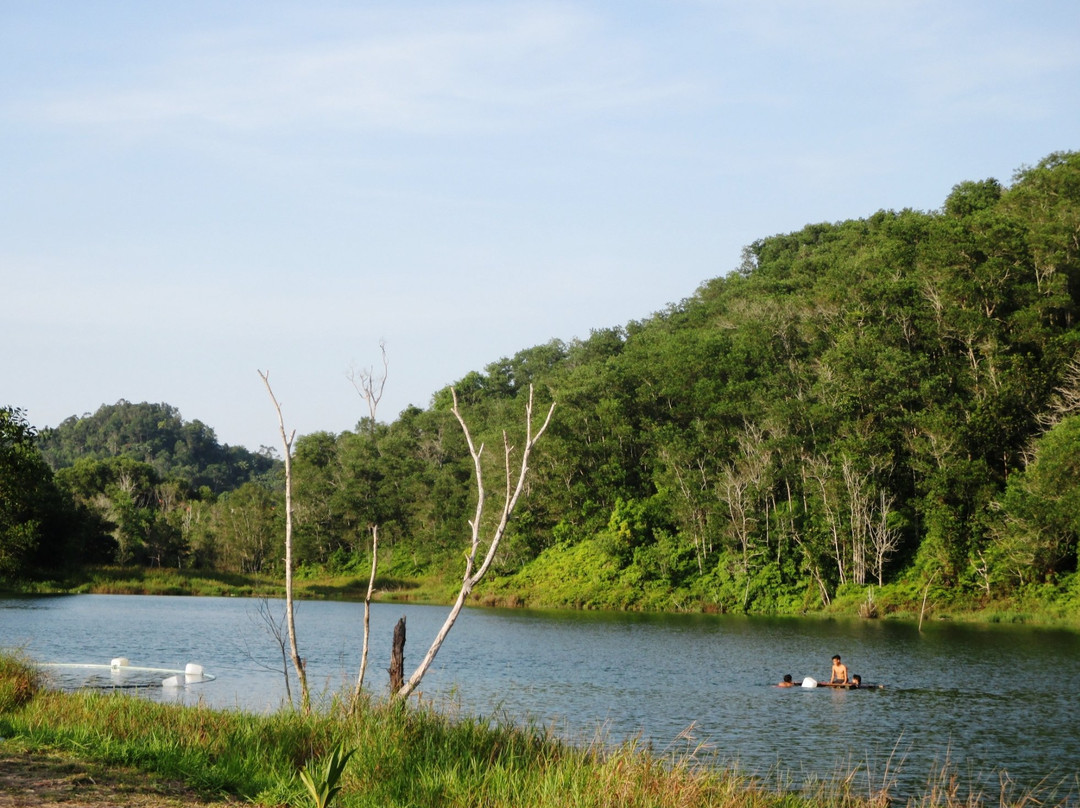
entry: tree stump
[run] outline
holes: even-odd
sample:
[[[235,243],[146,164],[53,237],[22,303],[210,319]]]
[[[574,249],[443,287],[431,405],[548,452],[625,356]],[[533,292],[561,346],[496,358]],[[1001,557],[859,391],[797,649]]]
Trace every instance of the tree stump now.
[[[390,689],[392,694],[398,693],[404,684],[404,649],[406,637],[406,620],[403,615],[399,620],[394,629],[391,662],[388,672],[390,679]]]

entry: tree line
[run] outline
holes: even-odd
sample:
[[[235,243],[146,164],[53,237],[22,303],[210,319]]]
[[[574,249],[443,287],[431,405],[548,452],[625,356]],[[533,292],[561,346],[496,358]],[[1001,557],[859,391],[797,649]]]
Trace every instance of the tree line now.
[[[937,211],[883,210],[862,219],[816,224],[751,243],[738,270],[704,283],[693,295],[643,320],[529,348],[468,374],[453,385],[481,440],[496,445],[529,388],[559,405],[486,587],[533,603],[620,608],[715,608],[753,612],[792,611],[827,604],[850,587],[939,585],[974,596],[1003,597],[1035,586],[1075,594],[1080,507],[1080,154],[1058,153],[1017,171],[1008,187],[994,179],[960,182]],[[332,571],[366,570],[368,530],[379,524],[383,573],[403,577],[458,573],[460,541],[471,513],[469,451],[453,422],[449,387],[434,394],[429,408],[410,407],[389,424],[362,417],[353,431],[299,435],[294,448],[296,554],[300,564]],[[219,459],[212,474],[189,461],[200,445],[197,427],[186,442],[171,438],[177,466],[149,429],[139,458],[69,449],[84,419],[72,419],[36,441],[55,469],[55,482],[68,498],[99,519],[98,549],[116,559],[241,571],[272,570],[281,559],[281,484],[274,464],[245,467]],[[165,516],[170,539],[158,538],[142,507]]]
[[[280,463],[269,449],[256,455],[244,448],[219,445],[212,430],[199,421],[185,422],[176,409],[164,404],[134,404],[123,400],[81,417],[72,416],[56,427],[38,432],[20,407],[0,408],[0,485],[5,493],[0,501],[0,552],[7,561],[0,574],[11,579],[97,563],[179,566],[200,565],[204,538],[198,529],[203,512],[224,495],[250,485],[265,492],[269,508]]]

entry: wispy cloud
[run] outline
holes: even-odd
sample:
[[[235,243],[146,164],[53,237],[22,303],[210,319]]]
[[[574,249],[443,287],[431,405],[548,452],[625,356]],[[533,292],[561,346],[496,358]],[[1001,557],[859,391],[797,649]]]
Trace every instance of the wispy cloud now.
[[[586,13],[563,6],[503,6],[497,4],[469,14],[435,15],[411,26],[354,16],[329,29],[267,38],[254,28],[166,43],[156,62],[131,65],[130,79],[75,87],[55,86],[34,112],[57,125],[117,127],[155,132],[167,126],[207,126],[245,131],[271,128],[300,129],[329,126],[355,130],[389,130],[424,133],[532,126],[550,117],[641,107],[684,95],[688,87],[676,79],[645,75],[633,43],[622,43],[604,32],[602,21]]]

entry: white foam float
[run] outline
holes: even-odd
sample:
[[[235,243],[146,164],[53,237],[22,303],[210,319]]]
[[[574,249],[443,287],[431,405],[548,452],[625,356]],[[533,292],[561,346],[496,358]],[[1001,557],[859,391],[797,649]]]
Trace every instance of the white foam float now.
[[[182,673],[178,673],[163,680],[162,687],[183,687],[189,684],[194,684],[211,680],[215,677],[206,674],[202,666],[194,663],[188,663]]]
[[[120,678],[129,673],[162,674],[171,674],[161,681],[161,686],[169,688],[182,687],[191,684],[213,681],[216,677],[204,671],[203,665],[188,662],[183,670],[167,668],[136,666],[131,665],[127,657],[114,657],[109,664],[79,663],[38,663],[38,667],[66,670],[109,670],[115,679]]]

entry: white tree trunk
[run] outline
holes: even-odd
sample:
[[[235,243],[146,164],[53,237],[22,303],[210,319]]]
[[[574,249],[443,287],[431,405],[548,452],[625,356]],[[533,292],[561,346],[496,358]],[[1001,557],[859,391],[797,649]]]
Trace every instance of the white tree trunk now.
[[[407,697],[417,688],[439,651],[473,588],[486,574],[496,554],[512,513],[523,490],[529,467],[528,463],[532,450],[550,423],[555,406],[553,401],[541,428],[533,435],[533,390],[531,384],[526,409],[526,439],[515,484],[512,479],[511,464],[512,448],[504,431],[505,496],[499,521],[492,535],[481,563],[476,567],[476,558],[481,548],[481,521],[485,504],[485,493],[483,485],[481,459],[483,444],[477,449],[459,408],[456,393],[453,389],[453,412],[463,430],[473,462],[478,494],[474,518],[470,521],[471,531],[470,549],[466,556],[466,566],[462,584],[451,610],[423,659],[411,676],[395,694],[399,697]]]
[[[373,525],[371,529],[372,535],[372,560],[369,581],[365,598],[363,629],[362,649],[360,666],[354,694],[354,706],[358,701],[361,693],[366,672],[369,648],[370,626],[370,606],[376,577],[378,552],[378,525]]]
[[[816,455],[805,459],[804,463],[810,467],[809,476],[817,482],[821,495],[821,507],[829,529],[829,534],[832,546],[832,559],[836,564],[840,584],[847,583],[847,567],[848,549],[843,530],[840,508],[832,503],[829,496],[834,470],[831,462],[828,457]]]
[[[851,569],[853,582],[860,586],[866,584],[867,538],[873,516],[872,509],[872,502],[869,497],[870,480],[869,475],[860,474],[855,468],[853,459],[844,454],[841,464],[841,471],[847,494],[849,514],[849,528],[851,536]]]
[[[291,449],[295,435],[295,429],[287,435],[280,405],[273,392],[269,382],[269,370],[265,373],[259,371],[277,414],[280,434],[284,451],[285,483],[285,515],[286,519],[285,540],[285,564],[286,616],[291,660],[296,672],[301,691],[301,709],[306,713],[310,711],[310,698],[304,662],[299,655],[294,616],[292,538],[292,472]]]
[[[871,528],[870,538],[874,551],[875,571],[879,587],[883,585],[884,567],[899,547],[901,537],[899,531],[888,525],[888,516],[896,498],[882,489],[879,493],[879,505],[875,520]]]

